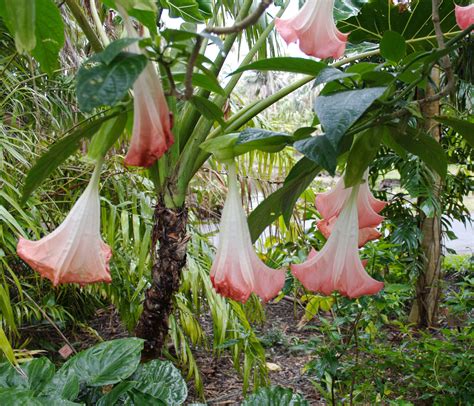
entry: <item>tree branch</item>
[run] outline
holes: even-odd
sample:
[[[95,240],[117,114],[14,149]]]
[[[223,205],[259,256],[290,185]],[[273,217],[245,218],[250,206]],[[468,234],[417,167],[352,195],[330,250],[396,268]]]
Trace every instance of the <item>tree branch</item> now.
[[[273,0],[261,0],[260,4],[257,7],[254,12],[242,20],[236,23],[230,27],[207,27],[205,30],[206,32],[216,34],[218,35],[225,34],[237,33],[242,31],[248,27],[256,23],[263,14],[268,7],[273,3]]]

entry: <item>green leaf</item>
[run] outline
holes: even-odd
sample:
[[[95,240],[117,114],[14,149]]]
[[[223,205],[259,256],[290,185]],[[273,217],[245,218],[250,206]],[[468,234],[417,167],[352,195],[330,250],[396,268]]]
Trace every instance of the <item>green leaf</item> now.
[[[300,395],[287,388],[279,387],[264,387],[259,389],[253,394],[246,397],[242,403],[242,406],[291,406],[309,406],[309,402]]]
[[[335,20],[337,21],[344,20],[352,16],[356,16],[359,13],[362,6],[370,0],[336,0],[334,5],[334,9],[333,11]]]
[[[193,73],[192,82],[193,86],[200,87],[223,96],[225,96],[225,92],[221,86],[216,78],[211,76],[199,73]],[[173,75],[175,81],[180,83],[184,82],[186,77],[185,73],[178,73]]]
[[[36,41],[36,45],[32,52],[32,54],[39,63],[41,70],[47,74],[52,75],[54,71],[59,68],[59,52],[62,48],[65,40],[64,35],[64,24],[59,10],[56,4],[51,0],[36,0],[37,13],[35,25]]]
[[[204,17],[200,9],[200,4],[195,0],[160,0],[162,6],[169,9],[170,17],[175,18],[182,17],[186,22],[201,23],[204,21]]]
[[[289,134],[261,129],[255,128],[247,128],[238,135],[235,148],[238,153],[247,152],[254,149],[270,152],[276,152],[280,150],[285,146],[291,143],[293,139]]]
[[[112,42],[102,51],[93,55],[92,57],[88,59],[88,62],[100,62],[108,66],[123,50],[125,48],[138,41],[140,38],[122,38]]]
[[[445,179],[447,172],[447,166],[448,164],[446,155],[443,149],[435,139],[429,135],[419,130],[409,127],[404,130],[392,134],[395,141],[409,152],[421,158],[427,165],[438,173],[442,179]]]
[[[14,34],[16,47],[19,53],[30,52],[35,48],[36,44],[35,27],[36,16],[38,12],[35,1],[27,0],[3,0],[3,4],[0,8],[1,13],[5,20],[10,31]]]
[[[214,120],[218,122],[221,126],[225,126],[225,123],[223,119],[223,113],[222,109],[212,102],[206,98],[199,96],[194,96],[189,100],[197,110],[205,117],[210,120]]]
[[[72,369],[67,370],[60,370],[53,376],[52,380],[45,385],[41,391],[41,396],[52,398],[59,398],[72,401],[76,399],[79,393],[80,388],[79,381],[78,377]]]
[[[322,70],[316,78],[314,85],[315,86],[325,83],[345,78],[350,77],[358,76],[357,73],[347,73],[333,67],[327,67]]]
[[[349,41],[353,43],[368,42],[380,42],[385,31],[395,31],[404,37],[408,46],[412,51],[422,49],[431,49],[436,43],[433,26],[431,21],[432,5],[430,1],[424,0],[411,0],[408,8],[402,1],[396,5],[391,1],[380,0],[372,0],[361,7],[358,15],[338,23],[338,28],[345,32],[350,32]],[[454,13],[454,0],[443,0],[440,4],[441,28],[444,34],[459,30],[456,24]]]
[[[112,106],[122,100],[135,81],[146,66],[148,62],[147,58],[143,55],[121,52],[109,65],[101,64],[90,67],[81,66],[77,75],[76,93],[81,111],[88,112],[92,111],[94,108],[106,105]]]
[[[406,52],[406,44],[405,40],[403,36],[397,32],[393,31],[385,31],[380,44],[380,52],[382,56],[386,59],[391,61],[398,62],[405,56]]]
[[[321,95],[317,97],[314,106],[316,112],[324,129],[326,136],[337,151],[339,142],[346,132],[364,113],[369,108],[373,102],[383,94],[386,89],[385,87],[370,88],[340,92],[327,95]]]
[[[144,364],[141,364],[131,378],[135,383],[135,389],[141,392],[152,396],[161,400],[168,406],[180,405],[184,403],[187,397],[188,392],[186,383],[178,369],[169,361],[154,360]]]
[[[52,379],[55,372],[55,366],[45,357],[41,357],[22,364],[16,369],[10,364],[2,364],[0,367],[0,387],[10,387],[20,389],[29,390],[34,394],[38,394],[47,383]]]
[[[156,23],[157,19],[157,8],[155,0],[120,0],[120,3],[125,9],[130,16],[135,18],[149,29],[152,34],[156,35],[157,31],[157,27]],[[115,0],[101,0],[107,7],[117,10],[117,6]]]
[[[367,130],[356,136],[349,153],[347,164],[345,172],[344,183],[346,187],[350,187],[360,183],[363,174],[378,152],[384,132],[389,130],[385,127],[375,127]]]
[[[134,373],[139,364],[143,345],[143,340],[135,338],[124,338],[103,342],[94,346],[78,354],[71,358],[58,370],[64,373],[71,368],[79,378],[80,382],[90,386],[100,386],[112,384],[119,382],[127,378]]]
[[[455,131],[465,138],[465,139],[474,149],[474,123],[466,120],[460,119],[455,117],[445,116],[439,116],[434,118],[441,123],[452,128]]]
[[[286,220],[290,219],[295,202],[301,194],[310,184],[314,178],[321,169],[317,164],[306,158],[302,158],[292,169],[287,177],[283,186],[274,192],[261,202],[252,212],[248,218],[248,223],[253,243],[255,242],[263,231],[275,220],[283,213]]]
[[[238,69],[232,72],[231,75],[250,70],[269,71],[279,71],[305,74],[315,76],[327,66],[325,63],[304,58],[284,57],[276,57],[274,58],[263,59],[238,68]]]
[[[128,391],[135,387],[137,382],[131,381],[123,381],[115,386],[112,390],[102,397],[98,401],[96,406],[112,406],[123,403],[119,401],[123,396],[124,398]]]
[[[295,149],[328,171],[332,175],[334,175],[337,164],[337,152],[324,134],[304,139],[296,142],[294,144]]]
[[[26,178],[21,201],[24,203],[34,190],[60,165],[79,148],[80,142],[83,138],[90,138],[98,131],[103,122],[107,121],[118,113],[113,113],[83,124],[66,136],[52,145],[38,160],[29,171]]]
[[[125,112],[103,123],[97,133],[92,138],[88,151],[88,157],[93,160],[96,160],[106,155],[106,154],[124,131],[127,120],[127,113]]]

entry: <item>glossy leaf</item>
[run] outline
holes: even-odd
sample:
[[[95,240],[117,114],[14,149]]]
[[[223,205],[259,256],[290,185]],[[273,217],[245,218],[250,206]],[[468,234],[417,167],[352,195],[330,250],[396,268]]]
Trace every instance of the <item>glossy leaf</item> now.
[[[101,52],[95,54],[90,58],[89,58],[88,62],[100,62],[104,64],[109,65],[125,48],[138,41],[140,38],[121,38],[112,42]]]
[[[80,109],[85,112],[89,112],[98,107],[106,105],[111,107],[122,100],[148,62],[147,58],[143,55],[122,52],[108,65],[102,64],[91,66],[83,66],[78,70],[77,79],[76,91]]]
[[[79,378],[81,383],[84,383],[89,386],[102,386],[116,383],[127,378],[134,373],[138,366],[140,361],[141,351],[143,347],[143,340],[135,338],[125,338],[103,342],[77,354],[66,362],[59,371],[63,373],[69,369],[73,370]]]
[[[350,73],[344,72],[336,68],[332,67],[327,67],[322,70],[316,78],[314,85],[315,86],[325,83],[349,77],[353,77],[358,75],[355,73]]]
[[[316,112],[324,129],[326,136],[336,150],[340,141],[346,132],[364,113],[369,108],[373,102],[383,94],[386,89],[385,87],[370,88],[340,92],[327,95],[321,95],[317,97],[314,106]]]

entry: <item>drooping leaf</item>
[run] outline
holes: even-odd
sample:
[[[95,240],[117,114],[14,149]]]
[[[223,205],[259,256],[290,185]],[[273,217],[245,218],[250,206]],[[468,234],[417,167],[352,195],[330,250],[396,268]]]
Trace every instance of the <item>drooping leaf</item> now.
[[[252,406],[256,405],[261,406],[309,406],[309,402],[300,395],[287,388],[279,387],[264,387],[259,389],[253,394],[246,397],[242,403],[242,406]]]
[[[454,117],[446,116],[439,116],[434,118],[439,122],[445,125],[450,127],[466,139],[466,140],[474,149],[474,123],[469,121]]]
[[[96,133],[104,122],[115,116],[117,112],[97,118],[82,125],[63,138],[52,145],[37,161],[29,171],[25,180],[21,201],[24,202],[39,185],[60,165],[79,148],[80,142],[83,138],[90,138]]]
[[[91,67],[87,66],[83,66],[78,70],[76,89],[77,97],[81,111],[88,112],[92,111],[94,108],[102,106],[112,106],[121,101],[145,67],[148,62],[147,58],[143,55],[139,55],[126,52],[121,52],[109,65],[101,64],[95,65]]]
[[[50,0],[36,0],[36,5],[37,11],[35,24],[36,44],[35,48],[32,50],[32,54],[39,63],[41,70],[49,75],[53,74],[54,70],[59,68],[59,52],[62,48],[64,44],[64,25],[58,8],[54,2]]]
[[[112,42],[102,51],[93,55],[87,62],[99,62],[108,65],[127,47],[139,40],[139,38],[121,38]]]
[[[337,153],[333,146],[325,135],[318,135],[295,142],[294,145],[295,149],[328,171],[332,175],[334,175],[337,164]]]
[[[114,144],[123,132],[127,121],[127,113],[125,112],[115,117],[114,117],[102,124],[99,130],[92,138],[88,151],[88,155],[92,160],[96,160],[104,156]]]
[[[236,152],[247,152],[254,149],[269,152],[277,152],[292,141],[292,137],[288,134],[284,133],[255,128],[247,128],[239,134],[235,146]]]
[[[194,107],[205,117],[210,120],[214,120],[223,126],[225,126],[225,123],[223,119],[223,113],[222,109],[208,99],[200,96],[194,95],[190,100]]]
[[[103,342],[83,351],[71,358],[58,370],[62,372],[72,369],[79,378],[80,382],[90,386],[102,386],[116,383],[127,378],[133,374],[139,365],[141,353],[143,346],[143,340],[136,338],[124,338]]]
[[[321,169],[316,163],[306,158],[302,158],[292,169],[288,175],[283,186],[274,192],[261,202],[252,212],[248,218],[248,222],[252,240],[255,242],[263,231],[276,219],[283,214],[285,219],[289,222],[294,205],[301,194],[309,185],[317,174]]]
[[[445,152],[438,142],[431,136],[422,131],[409,127],[404,130],[405,131],[392,132],[392,135],[395,141],[412,154],[416,155],[424,161],[429,167],[437,172],[443,180],[446,178],[448,162]]]
[[[339,142],[346,132],[364,113],[372,104],[373,102],[383,94],[386,89],[385,87],[370,88],[339,92],[327,95],[321,95],[317,97],[314,106],[316,112],[324,129],[326,136],[336,150],[337,150]]]
[[[2,0],[2,4],[0,6],[0,14],[4,19],[9,30],[14,35],[16,48],[19,53],[30,52],[36,47],[36,37],[35,33],[37,9],[36,3],[29,0]]]
[[[384,127],[373,127],[356,136],[351,147],[348,158],[345,172],[344,183],[347,188],[361,182],[360,181],[364,172],[375,157],[380,147],[384,131],[389,131]]]
[[[231,75],[250,70],[269,71],[281,71],[286,72],[299,73],[316,76],[321,71],[328,66],[324,63],[305,58],[287,57],[276,57],[274,58],[263,59],[238,68],[238,69],[231,73]]]

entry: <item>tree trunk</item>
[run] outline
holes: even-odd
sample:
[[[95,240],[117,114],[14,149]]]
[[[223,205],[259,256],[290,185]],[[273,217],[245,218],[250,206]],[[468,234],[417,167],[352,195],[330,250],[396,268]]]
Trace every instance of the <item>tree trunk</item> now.
[[[441,293],[440,287],[441,273],[441,212],[435,212],[433,217],[428,217],[422,214],[420,220],[420,228],[422,235],[421,249],[422,253],[423,269],[418,278],[416,285],[416,299],[413,303],[409,317],[409,321],[417,324],[421,327],[429,327],[437,323],[438,305]],[[424,105],[422,109],[422,114],[425,119],[424,129],[430,132],[434,139],[439,142],[441,134],[439,124],[432,118],[439,114],[440,109],[439,100],[434,102]],[[442,183],[441,179],[437,173],[435,173],[434,190],[435,199],[440,199],[442,192]],[[433,81],[437,86],[440,82],[440,75],[438,67],[434,67],[431,75]],[[433,95],[436,91],[430,86],[428,86],[425,97]]]
[[[142,356],[143,361],[153,359],[158,357],[168,335],[168,325],[169,317],[173,309],[173,297],[179,288],[182,268],[185,266],[187,241],[186,228],[188,213],[185,207],[175,209],[165,207],[164,200],[160,198],[154,212],[154,226],[152,236],[152,246],[153,262],[151,287],[147,290],[142,314],[136,328],[136,336],[145,339],[145,344]],[[157,253],[156,246],[159,241],[159,247]]]

